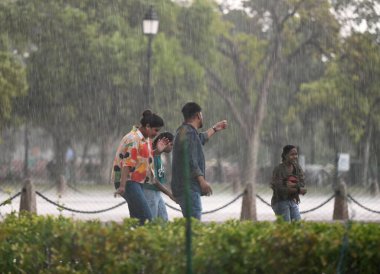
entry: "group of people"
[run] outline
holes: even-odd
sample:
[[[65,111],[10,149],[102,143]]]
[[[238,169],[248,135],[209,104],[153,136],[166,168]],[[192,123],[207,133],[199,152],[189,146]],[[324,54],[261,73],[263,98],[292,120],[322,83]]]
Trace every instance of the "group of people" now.
[[[227,120],[222,120],[204,132],[198,133],[198,129],[203,128],[203,118],[201,106],[194,102],[190,102],[183,105],[182,112],[185,121],[177,130],[175,136],[168,132],[159,133],[164,125],[163,119],[149,110],[144,110],[139,126],[134,126],[130,132],[123,137],[118,147],[114,160],[111,180],[115,183],[116,194],[120,195],[127,201],[130,217],[138,219],[141,224],[158,217],[168,221],[166,208],[160,192],[164,193],[180,205],[183,215],[200,219],[202,210],[200,196],[212,194],[212,188],[205,178],[205,159],[202,146],[217,132],[227,128]],[[161,158],[161,153],[169,153],[173,151],[171,192],[166,186],[165,171]],[[188,186],[191,203],[186,202],[186,186]]]
[[[127,202],[131,218],[137,218],[141,224],[156,218],[161,218],[167,222],[168,216],[165,204],[161,194],[163,192],[180,206],[183,216],[201,219],[202,211],[201,196],[208,196],[212,194],[212,187],[205,177],[205,159],[203,149],[203,145],[216,133],[227,128],[227,120],[222,120],[218,122],[204,132],[198,132],[203,126],[203,116],[201,107],[196,102],[188,102],[183,106],[182,111],[184,122],[179,127],[174,135],[169,132],[159,133],[164,125],[164,121],[161,117],[149,110],[144,110],[139,126],[133,126],[132,130],[123,137],[119,145],[114,159],[111,179],[114,183],[116,191],[114,195],[121,195]],[[284,147],[282,156],[283,162],[274,169],[271,186],[273,190],[272,207],[276,215],[282,216],[286,221],[299,220],[300,216],[298,208],[299,194],[306,194],[303,173],[297,161],[298,156],[296,147],[289,145]],[[166,182],[164,165],[162,164],[161,153],[172,153],[172,173],[171,190],[165,186]]]

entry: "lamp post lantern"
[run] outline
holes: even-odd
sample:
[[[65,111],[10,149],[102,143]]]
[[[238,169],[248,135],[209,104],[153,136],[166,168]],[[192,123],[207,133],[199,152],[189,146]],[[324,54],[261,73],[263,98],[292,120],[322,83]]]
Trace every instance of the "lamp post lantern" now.
[[[153,37],[157,34],[158,30],[159,22],[157,14],[154,9],[152,5],[149,8],[149,9],[145,15],[143,22],[143,33],[148,36],[148,40],[147,61],[147,77],[144,90],[146,98],[146,103],[147,107],[150,107],[151,84],[151,67],[152,45],[152,41]]]

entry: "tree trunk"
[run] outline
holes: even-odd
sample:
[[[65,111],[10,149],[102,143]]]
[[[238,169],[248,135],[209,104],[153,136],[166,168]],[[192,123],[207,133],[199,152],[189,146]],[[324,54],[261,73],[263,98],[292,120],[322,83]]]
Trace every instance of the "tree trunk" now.
[[[251,169],[252,171],[252,166],[253,160],[252,155],[253,157],[252,151],[252,147],[253,147],[251,138],[247,140],[244,140],[245,145],[242,152],[240,159],[241,163],[239,166],[241,177],[241,185],[244,187],[251,182],[252,174]]]
[[[54,177],[54,181],[58,187],[60,180],[60,176],[64,176],[65,174],[66,163],[65,162],[65,155],[67,148],[67,144],[63,138],[58,134],[54,136],[53,135],[54,147],[54,156],[55,162],[54,169],[55,167]]]
[[[110,137],[106,137],[101,141],[100,154],[100,165],[98,179],[98,183],[106,184],[112,182],[110,182],[112,166],[112,162],[114,154],[114,152],[112,149],[112,141]]]
[[[368,124],[368,129],[365,141],[364,148],[363,162],[362,179],[363,180],[362,184],[366,186],[368,183],[369,163],[370,155],[371,143],[373,128],[371,121],[370,119],[370,121]]]
[[[267,100],[269,92],[269,88],[271,85],[274,75],[276,64],[276,59],[277,51],[275,50],[269,66],[266,73],[255,107],[254,117],[248,116],[247,125],[251,124],[250,129],[250,134],[251,138],[248,142],[248,147],[249,163],[251,163],[251,167],[246,170],[247,174],[248,182],[252,185],[252,189],[251,193],[252,197],[249,197],[250,204],[242,205],[250,209],[242,209],[242,218],[248,218],[255,221],[257,220],[256,199],[257,166],[257,162],[259,149],[260,145],[260,134],[264,118],[265,118],[267,109]]]
[[[314,124],[312,124],[310,130],[311,128],[311,138],[310,155],[310,160],[309,160],[311,164],[313,164],[315,163],[316,147],[316,139],[317,139],[316,135],[315,128]]]
[[[217,154],[217,161],[215,169],[214,180],[215,181],[218,183],[224,183],[225,181],[224,174],[224,170],[222,164],[222,156],[220,151],[218,151]]]
[[[242,176],[245,187],[246,193],[243,197],[242,207],[241,212],[241,220],[252,220],[257,221],[256,198],[256,166],[255,157],[257,160],[256,153],[254,142],[254,138],[251,138],[248,142],[246,155],[245,159],[246,163],[246,168],[243,172],[243,176]]]
[[[85,168],[85,160],[88,156],[89,143],[88,141],[84,144],[81,158],[81,162],[79,166],[79,169],[82,170]]]

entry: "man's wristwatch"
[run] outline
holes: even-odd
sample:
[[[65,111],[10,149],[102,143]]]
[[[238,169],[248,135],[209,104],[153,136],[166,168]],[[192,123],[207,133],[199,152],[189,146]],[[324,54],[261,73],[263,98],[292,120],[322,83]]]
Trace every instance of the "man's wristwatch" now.
[[[215,132],[217,132],[216,127],[214,125],[212,128],[214,131]]]

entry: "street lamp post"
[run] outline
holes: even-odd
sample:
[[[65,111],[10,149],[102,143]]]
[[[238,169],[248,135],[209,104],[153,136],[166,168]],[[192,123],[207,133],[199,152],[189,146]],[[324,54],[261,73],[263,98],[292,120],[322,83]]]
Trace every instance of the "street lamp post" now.
[[[144,90],[146,98],[146,103],[147,107],[150,107],[150,101],[151,85],[150,80],[151,82],[151,70],[150,65],[151,67],[152,45],[152,41],[153,37],[157,34],[158,30],[159,22],[157,14],[153,8],[151,4],[148,11],[145,15],[143,22],[143,33],[148,36],[148,40],[147,61],[147,77]]]
[[[24,178],[28,178],[29,174],[28,164],[29,160],[29,137],[28,139],[29,132],[28,127],[28,123],[26,120],[25,124],[24,133],[24,143],[25,147],[24,156],[24,171],[23,169],[24,174]]]
[[[29,136],[28,119],[25,120],[24,135],[24,164],[23,168],[24,178],[28,178],[29,174],[28,161],[29,163]],[[31,54],[27,51],[22,54],[23,55],[19,54],[19,53],[17,49],[15,49],[14,48],[13,53],[20,61],[25,68],[26,68],[26,62],[30,55]]]

